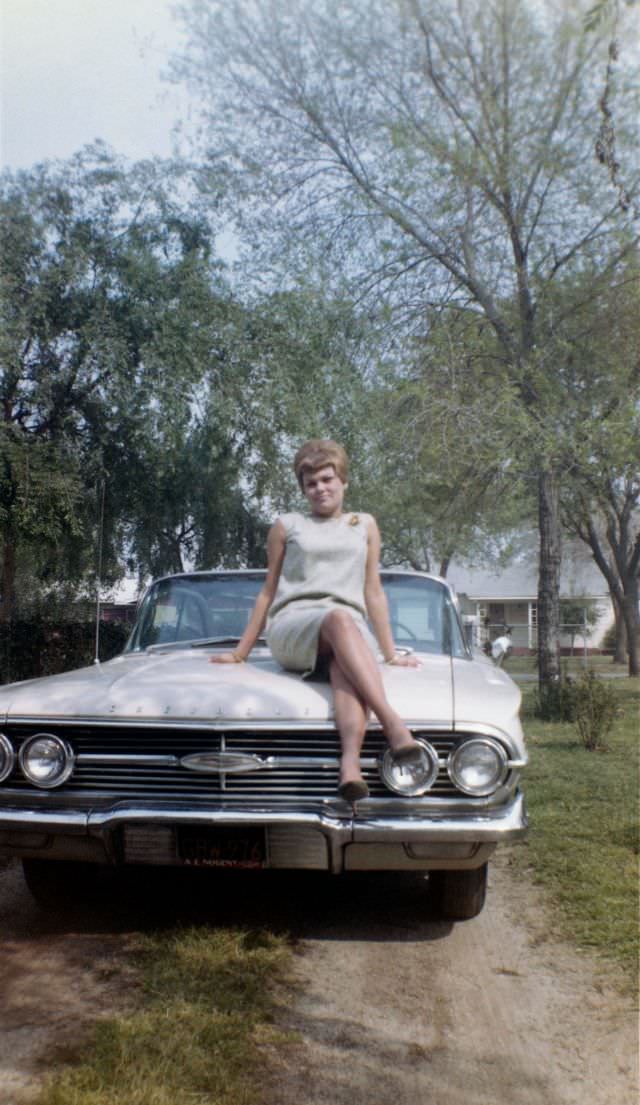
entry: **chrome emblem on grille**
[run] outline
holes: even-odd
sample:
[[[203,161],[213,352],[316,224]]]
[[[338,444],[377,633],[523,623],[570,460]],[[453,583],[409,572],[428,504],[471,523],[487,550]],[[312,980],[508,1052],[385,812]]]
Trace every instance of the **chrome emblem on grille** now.
[[[209,752],[197,753],[182,757],[180,761],[181,766],[189,770],[203,773],[236,774],[254,772],[267,769],[271,766],[268,761],[255,755],[223,751],[213,751]]]

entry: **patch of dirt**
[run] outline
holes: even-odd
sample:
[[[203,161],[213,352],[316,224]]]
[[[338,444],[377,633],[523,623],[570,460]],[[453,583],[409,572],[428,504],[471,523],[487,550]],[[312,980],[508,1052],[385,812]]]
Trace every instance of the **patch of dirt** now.
[[[0,871],[0,1105],[27,1105],[37,1093],[44,1076],[53,1064],[77,1055],[97,1019],[127,1008],[131,998],[132,973],[126,958],[128,937],[87,926],[86,908],[57,914],[45,914],[36,905],[25,886],[20,865],[13,864]]]
[[[548,934],[536,892],[510,874],[507,859],[499,858],[493,865],[487,905],[481,917],[444,931],[420,912],[401,907],[396,920],[405,922],[383,940],[376,926],[363,930],[361,910],[356,906],[352,934],[329,940],[320,935],[303,941],[294,972],[297,1000],[282,1015],[282,1024],[299,1035],[301,1043],[275,1057],[276,1070],[271,1095],[276,1105],[416,1105],[421,1102],[442,1105],[638,1105],[638,1026],[636,1010],[605,969]],[[390,907],[385,899],[382,925]]]
[[[18,864],[0,871],[0,1105],[29,1105],[50,1065],[76,1053],[98,1017],[128,1009],[138,990],[130,953],[140,931],[175,922],[252,925],[290,932],[297,945],[291,988],[283,992],[279,1023],[296,1034],[298,1042],[270,1051],[270,1073],[263,1098],[278,1105],[637,1105],[637,1014],[609,971],[550,935],[538,891],[510,871],[507,852],[490,867],[491,882],[486,909],[476,920],[452,927],[431,917],[424,879],[372,875],[343,879],[291,874],[274,877],[254,875],[170,884],[172,876],[161,873],[161,897],[174,903],[169,917],[150,902],[145,915],[126,895],[93,907],[80,901],[54,915],[42,912],[30,898]]]

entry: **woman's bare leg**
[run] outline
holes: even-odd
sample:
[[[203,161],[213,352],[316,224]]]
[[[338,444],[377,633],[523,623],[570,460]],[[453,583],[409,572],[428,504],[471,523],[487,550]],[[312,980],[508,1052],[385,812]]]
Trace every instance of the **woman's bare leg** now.
[[[333,610],[323,618],[320,634],[320,653],[330,653],[335,661],[366,707],[371,709],[379,720],[392,751],[397,751],[415,743],[407,726],[387,701],[378,664],[348,611]]]
[[[367,707],[336,661],[332,660],[330,664],[330,676],[333,692],[336,723],[341,740],[340,784],[362,780],[360,761],[360,755],[365,735],[368,712]]]

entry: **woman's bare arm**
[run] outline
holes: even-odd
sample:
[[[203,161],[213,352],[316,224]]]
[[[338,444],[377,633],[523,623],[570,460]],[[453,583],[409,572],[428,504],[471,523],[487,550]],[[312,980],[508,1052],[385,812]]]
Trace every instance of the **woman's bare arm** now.
[[[268,567],[265,582],[257,597],[247,625],[235,649],[231,652],[220,653],[209,658],[211,663],[237,663],[246,659],[264,628],[269,609],[274,599],[284,559],[286,544],[286,532],[282,521],[278,518],[268,533],[267,546]]]

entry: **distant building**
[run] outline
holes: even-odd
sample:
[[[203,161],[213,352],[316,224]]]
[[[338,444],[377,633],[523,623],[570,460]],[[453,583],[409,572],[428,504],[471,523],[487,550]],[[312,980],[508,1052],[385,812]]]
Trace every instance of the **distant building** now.
[[[489,568],[473,569],[452,561],[447,578],[457,592],[463,617],[473,643],[479,647],[499,636],[505,626],[512,627],[514,654],[537,648],[538,606],[537,602],[538,580],[537,558],[535,553],[503,568],[493,570]],[[560,643],[563,650],[571,648],[597,650],[602,647],[603,639],[614,620],[613,607],[604,577],[583,549],[570,544],[563,552],[560,587],[561,600],[584,600],[585,604],[595,608],[598,615],[596,623],[589,627],[585,637],[583,627],[577,624],[564,626]]]
[[[141,596],[140,586],[137,580],[130,577],[126,577],[106,592],[100,602],[100,614],[101,620],[111,622],[115,621],[130,624],[135,621],[138,603]]]

